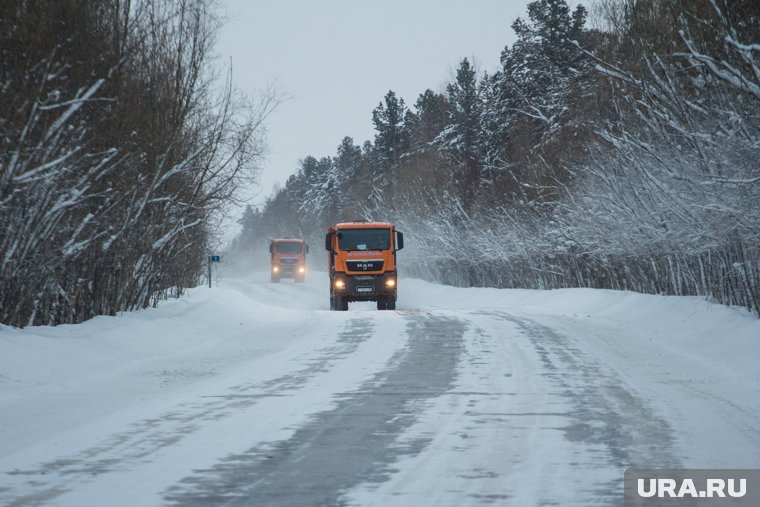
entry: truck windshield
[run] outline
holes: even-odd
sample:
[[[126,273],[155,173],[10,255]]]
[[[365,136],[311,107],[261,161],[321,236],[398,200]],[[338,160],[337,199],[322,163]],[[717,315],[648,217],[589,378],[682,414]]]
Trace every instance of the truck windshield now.
[[[390,248],[390,231],[387,227],[380,229],[341,229],[338,233],[338,246],[340,250],[386,250]]]
[[[302,250],[302,244],[299,242],[277,242],[276,245],[276,252],[283,254],[300,254]]]

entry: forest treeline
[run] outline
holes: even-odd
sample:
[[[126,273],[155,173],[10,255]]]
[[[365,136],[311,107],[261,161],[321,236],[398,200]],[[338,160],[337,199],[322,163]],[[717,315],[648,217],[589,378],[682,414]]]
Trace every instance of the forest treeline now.
[[[230,253],[245,256],[271,236],[303,237],[320,246],[326,225],[356,218],[391,220],[406,234],[407,244],[400,262],[403,273],[455,285],[538,288],[583,287],[626,289],[649,293],[710,296],[725,304],[740,305],[760,315],[760,3],[753,0],[601,0],[571,10],[564,0],[537,0],[528,5],[527,17],[512,24],[517,40],[501,52],[500,68],[482,72],[464,58],[445,90],[424,90],[410,106],[391,89],[371,113],[375,139],[358,144],[348,136],[341,141],[334,155],[304,158],[298,170],[260,209],[249,207],[241,220],[242,230]]]
[[[248,178],[262,154],[262,121],[273,104],[271,98],[247,99],[233,92],[229,82],[215,75],[211,50],[219,24],[212,0],[4,0],[0,7],[0,322],[11,325],[75,323],[98,315],[145,307],[198,284],[218,220],[243,179]]]

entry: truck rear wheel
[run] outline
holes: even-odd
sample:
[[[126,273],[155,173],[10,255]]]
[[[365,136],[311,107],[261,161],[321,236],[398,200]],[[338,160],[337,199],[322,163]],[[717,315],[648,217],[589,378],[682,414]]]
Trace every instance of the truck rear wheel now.
[[[395,310],[396,308],[396,297],[394,296],[389,296],[386,301],[386,309],[389,310]]]
[[[385,310],[387,309],[388,301],[386,297],[384,296],[380,296],[377,300],[377,310]]]

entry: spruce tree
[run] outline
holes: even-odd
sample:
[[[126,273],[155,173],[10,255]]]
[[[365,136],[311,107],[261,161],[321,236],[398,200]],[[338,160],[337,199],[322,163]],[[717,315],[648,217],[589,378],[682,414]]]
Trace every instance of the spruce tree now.
[[[410,114],[407,124],[410,135],[411,149],[415,154],[422,154],[431,149],[431,145],[449,123],[449,104],[446,96],[427,89],[418,98],[414,106],[415,112]]]
[[[589,61],[573,41],[583,40],[586,9],[580,4],[572,13],[565,0],[537,0],[528,5],[528,20],[518,19],[511,26],[519,38],[512,47],[505,48],[501,56],[501,69],[493,78],[492,88],[486,108],[490,125],[488,135],[489,139],[499,139],[499,147],[489,153],[489,160],[499,160],[506,165],[514,165],[517,161],[532,157],[549,141],[557,137],[557,132],[567,124],[566,117],[570,111],[571,97],[578,94],[580,81],[588,75]]]
[[[479,139],[480,119],[482,107],[475,70],[467,58],[463,58],[458,69],[455,82],[447,85],[448,101],[450,106],[449,113],[449,124],[439,137],[439,141],[452,162],[457,178],[460,182],[463,199],[466,207],[471,205],[478,187],[480,179],[480,143]]]
[[[383,102],[379,103],[372,113],[372,120],[377,132],[375,136],[375,149],[387,168],[397,168],[402,155],[409,149],[409,136],[404,121],[408,111],[403,99],[397,97],[394,91],[390,90],[386,95]]]

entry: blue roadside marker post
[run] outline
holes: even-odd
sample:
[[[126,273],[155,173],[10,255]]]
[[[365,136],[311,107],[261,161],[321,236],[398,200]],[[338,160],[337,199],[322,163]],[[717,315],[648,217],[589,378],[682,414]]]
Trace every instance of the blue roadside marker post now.
[[[220,256],[218,255],[210,255],[208,258],[208,276],[209,288],[211,288],[212,284],[212,263],[219,262],[220,262]]]

